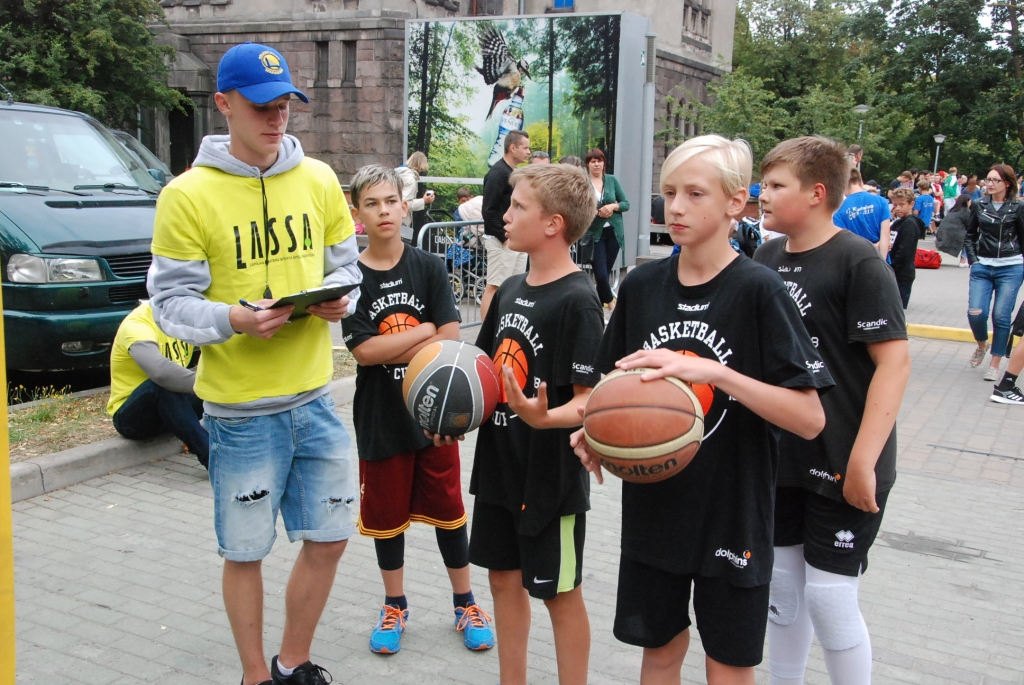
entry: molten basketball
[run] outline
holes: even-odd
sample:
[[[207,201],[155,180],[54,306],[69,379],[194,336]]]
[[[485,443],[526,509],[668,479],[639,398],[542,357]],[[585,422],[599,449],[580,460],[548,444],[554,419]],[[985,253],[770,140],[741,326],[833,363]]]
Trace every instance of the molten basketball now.
[[[521,390],[525,388],[528,376],[528,364],[526,354],[514,339],[506,338],[501,342],[493,359],[494,364],[499,373],[499,402],[503,403],[508,402],[503,381],[500,376],[501,368],[506,365],[511,368],[514,376]]]
[[[403,386],[406,406],[418,423],[431,434],[458,436],[473,430],[490,418],[498,401],[501,385],[500,376],[491,359],[479,348],[461,341],[445,340],[428,344],[409,361]]]
[[[403,332],[411,329],[421,324],[414,316],[404,313],[395,313],[387,316],[380,324],[378,328],[380,334],[385,335]]]
[[[596,385],[587,402],[584,421],[584,435],[592,451],[598,454],[604,467],[614,475],[632,483],[652,483],[666,479],[678,473],[690,463],[700,447],[704,428],[704,413],[700,401],[688,383],[672,377],[646,382],[641,380],[641,375],[650,369],[639,368],[628,370],[616,370],[606,376]]]

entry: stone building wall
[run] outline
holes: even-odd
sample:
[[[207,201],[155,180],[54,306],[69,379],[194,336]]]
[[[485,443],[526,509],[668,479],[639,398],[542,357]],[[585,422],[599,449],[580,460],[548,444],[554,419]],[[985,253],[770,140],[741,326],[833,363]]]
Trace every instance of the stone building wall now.
[[[170,30],[188,36],[192,53],[215,71],[223,54],[233,45],[247,41],[271,45],[280,51],[288,62],[295,85],[310,97],[309,105],[293,99],[288,131],[299,138],[308,154],[329,164],[344,181],[361,166],[373,162],[396,166],[402,162],[402,147],[404,96],[404,20],[383,18],[371,20],[334,20],[311,22],[211,25],[172,25]],[[343,41],[356,41],[356,75],[350,82],[342,82]],[[328,80],[316,82],[316,46],[318,42],[327,42],[329,53]],[[214,107],[211,117],[212,133],[227,133],[226,121]]]

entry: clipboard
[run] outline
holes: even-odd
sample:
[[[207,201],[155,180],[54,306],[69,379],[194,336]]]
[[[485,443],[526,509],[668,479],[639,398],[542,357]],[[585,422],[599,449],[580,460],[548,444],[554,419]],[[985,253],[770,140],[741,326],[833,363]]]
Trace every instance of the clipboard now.
[[[306,308],[327,301],[339,299],[359,287],[360,283],[346,285],[319,287],[283,297],[276,301],[269,309],[275,309],[291,305],[296,307],[290,316],[289,320],[307,316]]]

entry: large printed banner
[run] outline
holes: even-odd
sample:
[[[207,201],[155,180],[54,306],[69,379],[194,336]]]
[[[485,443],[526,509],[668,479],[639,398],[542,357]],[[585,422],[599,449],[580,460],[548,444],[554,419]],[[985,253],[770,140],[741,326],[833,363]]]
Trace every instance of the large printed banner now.
[[[407,22],[407,155],[420,150],[429,157],[429,176],[480,178],[502,154],[503,139],[509,130],[520,129],[529,133],[532,149],[547,151],[555,162],[564,155],[584,156],[590,148],[599,148],[605,153],[610,173],[614,171],[621,15],[573,15],[567,16],[480,20]]]

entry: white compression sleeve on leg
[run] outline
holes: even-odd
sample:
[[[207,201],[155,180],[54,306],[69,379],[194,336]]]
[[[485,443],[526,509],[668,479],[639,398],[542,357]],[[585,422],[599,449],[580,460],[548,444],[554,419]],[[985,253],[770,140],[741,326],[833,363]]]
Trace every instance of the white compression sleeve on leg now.
[[[859,578],[835,574],[807,566],[805,593],[810,617],[824,651],[824,659],[833,685],[869,685],[871,681],[871,649],[870,638],[858,604]]]
[[[805,564],[802,545],[774,548],[775,559],[770,589],[768,635],[771,685],[802,685],[813,634],[813,628],[803,596],[805,581]]]

